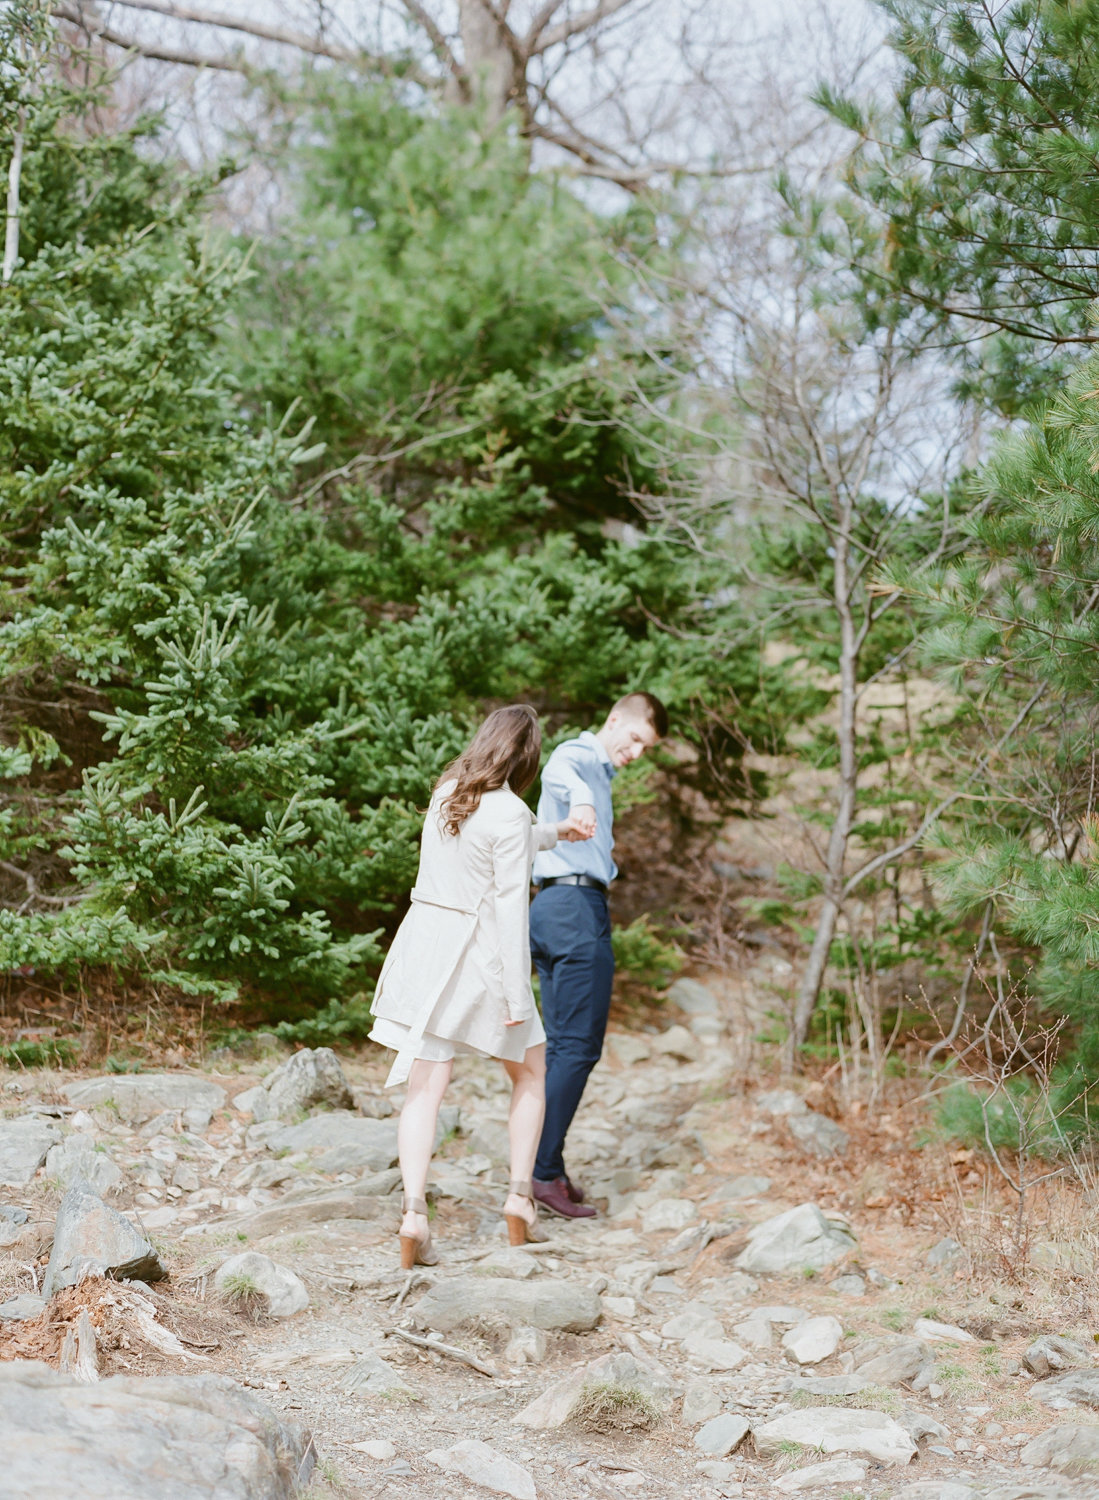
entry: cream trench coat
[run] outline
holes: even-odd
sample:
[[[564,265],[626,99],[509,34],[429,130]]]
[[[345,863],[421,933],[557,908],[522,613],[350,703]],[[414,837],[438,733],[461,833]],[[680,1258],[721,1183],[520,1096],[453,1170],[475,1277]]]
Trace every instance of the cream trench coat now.
[[[527,1046],[544,1039],[532,992],[529,935],[529,888],[534,854],[557,844],[556,825],[534,823],[530,809],[507,787],[487,792],[456,836],[443,832],[439,806],[453,785],[451,781],[435,791],[422,832],[419,871],[408,911],[383,965],[372,1008],[376,1022],[397,1022],[401,1029],[399,1044],[394,1029],[382,1024],[373,1039],[400,1049],[385,1086],[404,1082],[426,1036],[456,1045],[457,1050],[520,1061]],[[530,1021],[530,1026],[507,1027],[507,1021]]]

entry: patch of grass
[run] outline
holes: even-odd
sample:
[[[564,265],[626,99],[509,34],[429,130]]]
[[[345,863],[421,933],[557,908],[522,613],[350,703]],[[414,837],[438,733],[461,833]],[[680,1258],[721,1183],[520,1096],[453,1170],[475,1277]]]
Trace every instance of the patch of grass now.
[[[999,1376],[1002,1372],[1002,1365],[1000,1352],[995,1345],[986,1345],[980,1351],[980,1357],[982,1373],[990,1377]]]
[[[648,1431],[657,1425],[660,1417],[659,1410],[649,1397],[633,1387],[610,1382],[587,1385],[583,1387],[569,1414],[569,1422],[587,1431],[597,1433]]]
[[[921,1313],[919,1317],[927,1319],[946,1323],[950,1321],[949,1316],[936,1306],[932,1306],[924,1309]]]
[[[245,1272],[233,1272],[228,1275],[221,1284],[220,1291],[226,1303],[233,1311],[256,1320],[266,1314],[269,1305],[266,1296],[261,1292],[253,1278]]]
[[[794,1407],[833,1406],[850,1409],[879,1410],[894,1417],[899,1416],[902,1406],[901,1398],[890,1388],[871,1385],[860,1391],[849,1395],[814,1395],[807,1391],[795,1391],[791,1393],[791,1400]]]
[[[106,1072],[114,1074],[129,1074],[140,1073],[143,1069],[143,1064],[139,1059],[126,1058],[116,1054],[112,1054],[107,1057],[104,1067]]]
[[[899,1332],[908,1326],[910,1315],[906,1309],[893,1307],[882,1311],[879,1320],[882,1324],[893,1331]]]
[[[22,1039],[0,1047],[0,1063],[8,1067],[21,1069],[44,1066],[67,1066],[76,1059],[76,1046],[67,1039],[46,1038],[38,1041]]]

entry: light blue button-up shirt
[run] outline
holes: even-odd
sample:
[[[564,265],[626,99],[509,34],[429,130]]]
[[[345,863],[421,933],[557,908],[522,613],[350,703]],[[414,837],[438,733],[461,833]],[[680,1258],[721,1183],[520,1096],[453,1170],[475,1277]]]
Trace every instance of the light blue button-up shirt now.
[[[575,739],[564,742],[553,751],[543,772],[537,815],[538,822],[557,823],[567,818],[572,807],[590,804],[595,810],[598,830],[590,840],[579,842],[559,842],[553,849],[537,853],[533,867],[533,878],[536,884],[547,878],[572,874],[584,874],[598,879],[609,885],[618,872],[613,857],[613,818],[611,783],[616,771],[604,747],[593,733],[584,731]]]

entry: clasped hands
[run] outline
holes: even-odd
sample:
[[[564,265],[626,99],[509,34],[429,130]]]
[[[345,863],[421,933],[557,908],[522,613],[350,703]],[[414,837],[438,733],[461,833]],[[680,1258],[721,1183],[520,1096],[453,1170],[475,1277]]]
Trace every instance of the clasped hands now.
[[[597,823],[595,808],[588,805],[577,805],[571,809],[569,817],[556,825],[559,840],[570,842],[578,842],[590,839],[596,831]]]

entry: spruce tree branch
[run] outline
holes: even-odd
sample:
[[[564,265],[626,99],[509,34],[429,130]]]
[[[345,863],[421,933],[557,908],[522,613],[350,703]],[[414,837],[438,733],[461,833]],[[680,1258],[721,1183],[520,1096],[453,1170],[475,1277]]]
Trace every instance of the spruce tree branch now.
[[[356,61],[360,55],[356,50],[324,42],[301,31],[266,24],[225,12],[175,3],[171,0],[111,0],[111,4],[116,4],[140,11],[151,12],[184,22],[211,26],[221,29],[238,31],[247,35],[288,46],[304,52],[338,61]]]
[[[86,10],[80,0],[72,4],[59,0],[51,4],[50,12],[54,17],[80,27],[88,36],[133,54],[154,60],[216,70],[247,74],[253,71],[242,57],[212,57],[188,50],[144,43],[121,35],[108,26],[92,10]]]

